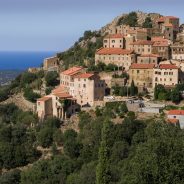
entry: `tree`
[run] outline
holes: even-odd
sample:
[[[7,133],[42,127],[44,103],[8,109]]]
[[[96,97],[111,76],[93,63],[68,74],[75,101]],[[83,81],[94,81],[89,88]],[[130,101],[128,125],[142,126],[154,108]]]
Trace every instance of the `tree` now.
[[[171,98],[172,102],[177,103],[179,103],[181,100],[181,95],[178,89],[176,88],[172,90],[171,93]]]
[[[59,83],[58,77],[59,77],[57,72],[53,71],[49,72],[48,72],[45,77],[46,84],[48,87],[51,86],[57,86]]]
[[[155,86],[154,92],[154,96],[155,100],[157,100],[159,95],[159,93],[166,93],[166,91],[163,85],[159,84]]]
[[[96,170],[96,184],[106,184],[110,183],[110,176],[109,159],[109,153],[110,149],[108,143],[108,137],[110,132],[109,125],[110,125],[108,121],[106,122],[104,122],[102,130],[101,141],[100,147],[99,149],[99,153],[98,164]]]
[[[132,80],[130,88],[130,94],[131,96],[135,96],[137,93],[135,85],[133,80]]]
[[[138,20],[137,15],[137,13],[135,12],[130,12],[129,14],[121,19],[120,19],[118,24],[121,25],[121,24],[128,25],[132,27],[136,27],[138,24],[137,18]]]
[[[38,134],[38,141],[41,146],[45,148],[47,148],[51,146],[53,142],[53,130],[51,128],[47,127],[42,129],[41,130]]]
[[[152,28],[153,27],[151,18],[150,17],[146,17],[146,18],[142,26],[144,28]]]

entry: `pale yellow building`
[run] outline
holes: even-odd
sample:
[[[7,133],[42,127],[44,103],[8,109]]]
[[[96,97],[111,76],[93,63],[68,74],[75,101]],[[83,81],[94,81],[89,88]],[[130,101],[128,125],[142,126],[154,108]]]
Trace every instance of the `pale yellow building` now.
[[[95,55],[95,62],[96,66],[99,62],[105,63],[106,65],[110,64],[114,64],[125,69],[127,71],[131,65],[133,63],[134,63],[136,58],[134,52],[132,50],[128,50],[119,48],[102,48],[98,50],[97,51]]]
[[[52,57],[44,59],[43,65],[43,69],[46,71],[59,71],[59,61],[57,56],[53,56],[55,57]]]
[[[158,66],[154,68],[153,79],[153,87],[154,87],[159,84],[163,85],[167,87],[174,87],[177,83],[178,85],[179,75],[179,70],[177,66],[172,64],[162,64],[158,65]]]
[[[132,80],[133,80],[135,85],[139,88],[140,92],[143,89],[148,89],[148,90],[152,88],[153,84],[152,81],[153,83],[153,70],[155,66],[155,64],[141,64],[135,63],[131,65],[129,72],[129,83],[130,85]]]

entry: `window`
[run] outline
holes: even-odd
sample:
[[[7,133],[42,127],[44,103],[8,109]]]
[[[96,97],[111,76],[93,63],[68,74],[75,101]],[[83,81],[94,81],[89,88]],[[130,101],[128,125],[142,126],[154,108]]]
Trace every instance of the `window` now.
[[[86,88],[86,84],[83,84],[83,87]]]
[[[115,43],[115,40],[112,40],[112,43]]]
[[[38,102],[38,106],[40,106],[40,102]]]
[[[137,73],[139,73],[139,70],[137,70]]]

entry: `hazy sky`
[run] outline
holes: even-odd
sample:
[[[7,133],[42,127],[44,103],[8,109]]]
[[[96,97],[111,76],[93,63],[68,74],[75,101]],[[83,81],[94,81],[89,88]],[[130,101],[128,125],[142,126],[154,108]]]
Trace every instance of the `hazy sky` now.
[[[118,15],[131,11],[139,10],[147,12],[157,12],[166,15],[174,15],[180,17],[182,22],[184,22],[184,15],[183,11],[184,5],[184,0],[0,0],[0,50],[32,50],[30,51],[43,50],[62,51],[69,47],[82,35],[85,30],[92,30],[99,29]]]

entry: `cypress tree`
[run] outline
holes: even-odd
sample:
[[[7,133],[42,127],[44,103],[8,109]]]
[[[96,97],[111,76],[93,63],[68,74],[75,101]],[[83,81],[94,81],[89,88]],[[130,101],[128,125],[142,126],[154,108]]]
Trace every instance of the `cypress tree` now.
[[[136,92],[134,81],[132,79],[130,90],[130,95],[133,96],[137,93]]]
[[[98,157],[99,157],[98,162],[98,164],[96,170],[96,184],[109,184],[110,182],[110,177],[109,160],[109,148],[108,139],[108,135],[110,135],[110,124],[107,120],[103,125],[101,139],[101,145],[100,145]]]

